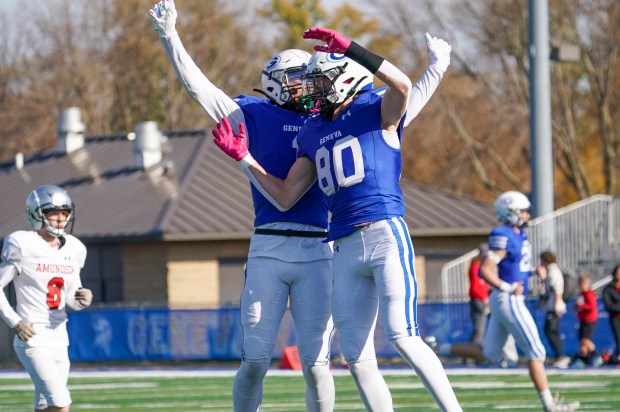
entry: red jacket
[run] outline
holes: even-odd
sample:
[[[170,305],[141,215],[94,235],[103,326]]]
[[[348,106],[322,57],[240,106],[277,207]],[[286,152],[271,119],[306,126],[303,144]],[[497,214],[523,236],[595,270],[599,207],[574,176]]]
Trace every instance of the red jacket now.
[[[580,322],[594,322],[598,320],[597,299],[595,292],[590,289],[580,294],[584,302],[581,307],[576,307],[577,312],[577,316]]]
[[[480,300],[484,301],[488,300],[489,290],[489,286],[487,282],[479,276],[480,260],[473,260],[471,263],[468,274],[470,283],[469,296],[471,300]]]

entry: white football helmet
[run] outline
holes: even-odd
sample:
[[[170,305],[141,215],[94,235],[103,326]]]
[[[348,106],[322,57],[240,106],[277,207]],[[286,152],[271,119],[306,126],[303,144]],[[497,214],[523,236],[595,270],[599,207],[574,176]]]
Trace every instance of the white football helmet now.
[[[69,232],[70,233],[73,227],[74,217],[74,205],[68,193],[63,189],[54,185],[44,185],[38,187],[31,192],[27,198],[26,203],[26,216],[28,221],[34,230],[37,231],[44,227],[47,232],[54,236],[59,237],[63,236],[67,228],[71,225]],[[55,228],[50,225],[45,216],[46,211],[64,210],[70,212],[67,218],[67,222],[64,228]]]
[[[274,103],[281,106],[291,106],[292,109],[301,109],[301,107],[296,107],[301,95],[301,77],[305,72],[311,55],[303,50],[295,49],[287,49],[275,55],[266,65],[262,73],[262,92]]]
[[[498,196],[494,204],[494,208],[497,218],[500,222],[514,226],[522,227],[525,223],[522,218],[519,217],[519,212],[524,210],[529,211],[531,204],[527,197],[522,193],[515,191],[507,191]]]
[[[342,54],[319,52],[314,52],[308,64],[307,74],[303,76],[303,99],[309,109],[313,112],[320,111],[325,113],[333,110],[345,101],[362,90],[372,90],[373,74],[358,63]]]

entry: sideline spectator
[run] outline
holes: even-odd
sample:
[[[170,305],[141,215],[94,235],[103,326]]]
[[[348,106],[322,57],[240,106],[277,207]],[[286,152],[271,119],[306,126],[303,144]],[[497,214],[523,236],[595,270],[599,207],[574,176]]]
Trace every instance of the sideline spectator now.
[[[475,343],[482,347],[489,309],[488,303],[489,295],[489,286],[487,282],[479,276],[479,271],[482,258],[489,247],[484,243],[478,246],[478,254],[472,259],[468,273],[469,281],[470,315],[472,323],[472,332],[470,342]]]
[[[591,288],[591,275],[588,273],[582,273],[579,277],[579,282],[580,294],[575,301],[575,308],[579,322],[579,350],[575,358],[574,363],[581,361],[585,365],[591,365],[596,364],[596,347],[593,341],[593,337],[596,327],[598,318],[597,299],[596,294]]]
[[[536,272],[540,278],[544,281],[545,292],[541,299],[540,305],[546,312],[545,316],[544,333],[548,340],[551,347],[555,353],[556,359],[552,366],[564,369],[568,367],[572,359],[565,354],[560,330],[560,320],[566,312],[566,304],[563,299],[564,285],[564,280],[562,272],[557,263],[555,254],[549,251],[545,251],[540,255],[541,263],[536,268]]]
[[[620,342],[620,264],[615,266],[612,272],[612,280],[604,289],[602,293],[604,305],[609,314],[609,318],[612,331],[613,332],[616,346],[614,354],[608,363],[615,364],[619,364]]]

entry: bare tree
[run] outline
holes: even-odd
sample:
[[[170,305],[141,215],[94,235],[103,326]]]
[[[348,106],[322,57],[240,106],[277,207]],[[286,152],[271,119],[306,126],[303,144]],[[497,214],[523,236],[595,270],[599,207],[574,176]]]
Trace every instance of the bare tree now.
[[[477,2],[377,0],[372,2],[379,14],[403,35],[401,54],[407,64],[420,59],[418,41],[421,32],[434,30],[453,45],[452,64],[437,94],[412,128],[415,143],[405,143],[405,147],[415,153],[407,155],[406,174],[424,182],[442,186],[460,193],[473,193],[478,197],[492,199],[497,192],[511,188],[528,191],[530,177],[529,164],[529,106],[528,9],[526,0],[481,0]],[[552,63],[552,111],[556,204],[561,205],[599,193],[619,194],[618,178],[619,172],[618,102],[620,90],[617,76],[620,21],[620,3],[614,0],[583,0],[572,2],[552,0],[550,4],[550,37],[553,46],[566,42],[576,44],[582,51],[582,61],[578,63]],[[421,157],[430,157],[433,161],[427,162]],[[454,149],[455,144],[462,152]]]
[[[529,191],[530,174],[527,0],[483,0],[462,3],[454,0],[365,0],[363,8],[346,0],[328,13],[317,0],[262,1],[256,4],[238,0],[185,0],[176,4],[179,11],[177,28],[189,53],[212,81],[230,95],[247,94],[260,85],[260,69],[276,49],[295,47],[311,50],[312,44],[300,38],[306,26],[320,25],[337,29],[386,57],[406,71],[415,83],[428,64],[424,32],[447,39],[453,45],[452,62],[437,93],[412,125],[406,129],[403,141],[404,174],[418,181],[465,195],[491,201],[499,191],[510,189]],[[95,3],[84,0],[52,0],[37,3],[25,2],[11,19],[0,16],[0,98],[0,160],[7,160],[19,152],[32,153],[54,145],[56,117],[62,106],[81,106],[89,134],[130,131],[137,122],[156,119],[162,128],[210,127],[210,121],[181,87],[148,18],[144,2],[137,0],[115,0]],[[552,117],[556,204],[560,206],[596,193],[620,194],[620,131],[620,70],[618,62],[620,39],[620,3],[616,0],[550,0],[550,38],[553,46],[566,42],[578,45],[582,59],[575,63],[552,62]],[[252,7],[261,7],[258,17]]]
[[[4,16],[0,21],[1,32],[9,34],[0,39],[0,131],[3,143],[0,148],[0,159],[8,159],[19,151],[29,154],[54,146],[56,138],[55,127],[59,110],[64,107],[77,106],[82,108],[88,134],[101,134],[131,131],[136,123],[147,120],[157,120],[162,128],[190,128],[211,126],[209,119],[187,94],[178,80],[147,14],[149,5],[137,0],[118,0],[94,3],[89,1],[50,0],[44,3],[26,3],[10,21]],[[177,5],[179,12],[177,28],[188,51],[213,82],[232,96],[242,93],[248,94],[260,84],[260,70],[274,48],[259,35],[260,27],[248,23],[252,10],[242,1],[207,0],[187,0]]]

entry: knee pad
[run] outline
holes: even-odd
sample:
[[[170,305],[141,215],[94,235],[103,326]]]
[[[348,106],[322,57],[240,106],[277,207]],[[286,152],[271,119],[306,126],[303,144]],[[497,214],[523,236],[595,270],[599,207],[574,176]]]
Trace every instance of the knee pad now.
[[[239,369],[238,370],[237,375],[247,381],[262,381],[264,378],[269,368],[269,362],[254,362],[242,361]]]
[[[247,335],[244,339],[242,350],[242,360],[251,363],[261,363],[265,362],[270,363],[272,355],[274,351],[274,343],[270,342],[267,338],[257,336],[248,337]]]

